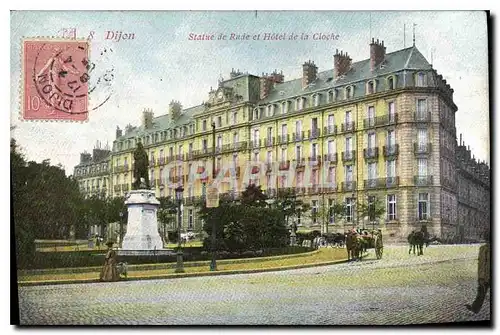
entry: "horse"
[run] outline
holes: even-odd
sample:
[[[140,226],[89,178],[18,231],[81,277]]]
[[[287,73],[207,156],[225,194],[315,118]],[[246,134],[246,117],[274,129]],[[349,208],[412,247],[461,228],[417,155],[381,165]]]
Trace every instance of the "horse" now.
[[[349,231],[346,235],[346,248],[348,255],[348,261],[357,260],[357,261],[361,261],[364,248],[365,248],[364,244],[366,243],[363,238],[356,233],[350,232]]]
[[[380,231],[374,233],[374,244],[376,257],[377,259],[381,259],[382,258],[383,250],[383,244],[382,235]]]
[[[426,240],[424,232],[420,231],[412,231],[408,236],[408,241],[410,245],[409,252],[409,254],[411,254],[412,250],[414,255],[416,250],[418,256],[423,255],[423,244],[424,246]]]

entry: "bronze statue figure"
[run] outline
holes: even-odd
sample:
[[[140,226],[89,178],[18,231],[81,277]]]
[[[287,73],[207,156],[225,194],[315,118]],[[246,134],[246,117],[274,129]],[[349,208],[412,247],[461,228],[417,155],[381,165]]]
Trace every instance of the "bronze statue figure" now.
[[[148,157],[146,152],[141,142],[138,142],[137,147],[133,154],[135,164],[133,173],[134,181],[132,188],[135,190],[139,189],[150,188],[149,176],[148,171]]]

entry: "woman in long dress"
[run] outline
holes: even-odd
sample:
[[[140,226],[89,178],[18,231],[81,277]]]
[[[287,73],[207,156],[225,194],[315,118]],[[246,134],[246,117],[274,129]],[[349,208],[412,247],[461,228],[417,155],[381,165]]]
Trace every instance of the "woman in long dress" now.
[[[117,256],[116,251],[112,249],[113,242],[108,242],[106,245],[108,246],[108,250],[105,258],[105,262],[100,275],[100,281],[119,281],[119,275],[116,267],[117,263]]]

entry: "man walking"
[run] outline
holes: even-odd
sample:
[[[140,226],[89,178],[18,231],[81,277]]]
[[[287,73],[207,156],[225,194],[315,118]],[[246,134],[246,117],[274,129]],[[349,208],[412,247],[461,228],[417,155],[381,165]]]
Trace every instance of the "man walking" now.
[[[471,305],[467,304],[466,308],[476,314],[480,311],[484,302],[485,298],[487,292],[490,287],[490,236],[489,232],[485,232],[485,244],[481,246],[479,250],[478,265],[478,288],[476,297],[474,301]]]

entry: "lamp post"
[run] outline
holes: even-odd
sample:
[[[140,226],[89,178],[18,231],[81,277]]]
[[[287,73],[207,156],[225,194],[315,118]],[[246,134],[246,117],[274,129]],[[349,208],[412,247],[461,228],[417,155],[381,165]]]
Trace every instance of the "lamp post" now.
[[[177,258],[177,263],[175,272],[178,273],[182,273],[184,272],[183,261],[183,253],[181,249],[181,207],[183,196],[183,192],[184,190],[181,184],[180,186],[175,189],[177,201],[178,213],[178,237]]]
[[[217,271],[216,258],[216,221],[213,217],[212,220],[212,257],[210,265],[210,271]],[[216,127],[215,122],[212,122],[212,183],[214,182],[216,177],[215,166],[215,161],[216,157],[215,150],[216,150],[215,141],[216,136],[215,129]]]
[[[124,214],[121,210],[119,214],[120,218],[120,229],[119,234],[120,240],[119,247],[122,248],[123,232],[123,218]]]

